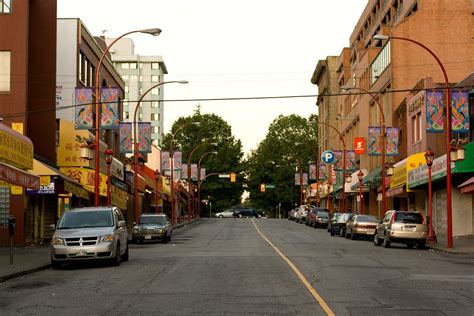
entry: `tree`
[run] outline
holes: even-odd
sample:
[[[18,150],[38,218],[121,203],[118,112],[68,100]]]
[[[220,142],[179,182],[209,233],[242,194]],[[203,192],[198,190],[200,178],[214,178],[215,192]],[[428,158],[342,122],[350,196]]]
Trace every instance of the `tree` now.
[[[295,203],[299,203],[299,186],[294,185],[295,173],[300,169],[304,172],[308,172],[309,164],[315,161],[317,150],[317,115],[312,115],[308,119],[295,115],[286,116],[280,115],[271,124],[265,139],[259,144],[258,148],[249,154],[246,161],[246,176],[250,203],[256,207],[273,211],[280,202],[284,210],[289,211]],[[260,183],[271,184],[276,187],[267,189],[261,193],[259,188]]]
[[[194,152],[192,156],[192,163],[197,163],[204,153],[216,151],[218,155],[209,155],[203,158],[201,162],[201,167],[206,169],[206,174],[215,173],[226,173],[233,172],[237,174],[236,182],[232,182],[227,178],[220,178],[216,175],[207,177],[201,184],[201,199],[207,199],[208,195],[214,210],[222,210],[233,206],[239,204],[243,191],[242,162],[243,154],[241,141],[234,138],[231,128],[221,117],[213,114],[201,114],[199,106],[192,116],[182,117],[175,121],[170,132],[164,136],[163,147],[168,150],[173,133],[176,133],[173,145],[173,151],[181,150],[183,153],[183,166],[185,166],[188,162],[190,152],[197,146],[203,143],[217,143],[217,146],[206,145],[201,147]],[[199,126],[192,125],[191,122],[199,122]],[[176,131],[185,124],[187,125],[177,133]]]

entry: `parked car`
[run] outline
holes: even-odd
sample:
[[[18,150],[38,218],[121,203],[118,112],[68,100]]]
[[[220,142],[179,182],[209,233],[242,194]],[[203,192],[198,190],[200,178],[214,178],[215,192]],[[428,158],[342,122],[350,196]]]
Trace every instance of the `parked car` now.
[[[217,213],[214,215],[218,218],[230,218],[234,217],[234,213],[237,211],[233,209],[228,209],[221,212]]]
[[[146,213],[142,213],[139,218],[138,223],[134,223],[132,238],[133,241],[138,243],[142,242],[146,240],[160,240],[164,243],[171,241],[172,227],[170,222],[166,214]]]
[[[331,224],[331,229],[330,233],[332,237],[336,234],[338,234],[342,237],[346,236],[345,235],[346,227],[347,220],[348,221],[355,215],[351,213],[344,213],[338,217],[337,221]]]
[[[298,209],[299,208],[296,208],[292,209],[290,212],[289,210],[288,216],[288,220],[292,220],[292,221],[296,220],[296,216]]]
[[[418,212],[408,211],[389,210],[385,215],[381,222],[377,227],[374,236],[374,244],[378,246],[382,245],[386,248],[390,247],[392,242],[402,243],[406,244],[407,248],[412,248],[416,245],[420,248],[425,248],[428,229],[427,225],[422,214]]]
[[[345,237],[347,238],[354,239],[360,236],[373,238],[374,233],[379,221],[376,216],[368,215],[355,215],[347,222],[346,227]]]
[[[315,228],[320,227],[325,227],[328,225],[329,219],[329,211],[328,209],[315,207],[308,213],[307,217],[307,221],[308,225]]]
[[[111,206],[106,207],[88,207],[73,209],[64,213],[56,226],[51,225],[51,229],[56,229],[51,242],[51,262],[54,269],[61,267],[63,263],[67,263],[75,261],[92,260],[108,260],[114,265],[119,265],[121,261],[126,261],[129,259],[128,236],[126,223],[119,208]]]
[[[336,222],[340,215],[344,214],[342,213],[337,212],[333,213],[330,217],[330,219],[328,223],[327,231],[330,232],[331,230],[331,226],[333,222]]]
[[[296,222],[300,223],[304,223],[306,220],[306,219],[308,212],[312,207],[307,205],[303,205],[299,206],[298,210],[296,213]]]
[[[244,208],[240,209],[237,209],[233,216],[235,217],[244,218],[257,218],[259,217],[257,212],[255,209],[249,208]]]

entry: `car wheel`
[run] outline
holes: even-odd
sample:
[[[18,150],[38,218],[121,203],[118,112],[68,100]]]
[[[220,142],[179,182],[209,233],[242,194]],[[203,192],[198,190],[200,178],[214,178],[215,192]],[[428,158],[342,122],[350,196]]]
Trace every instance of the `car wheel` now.
[[[223,216],[221,215],[219,215],[218,218],[223,218]]]
[[[348,239],[350,238],[350,235],[346,229],[345,236],[345,238]]]
[[[421,242],[417,244],[417,248],[420,249],[426,249],[426,242]]]
[[[51,260],[51,264],[53,269],[56,270],[60,269],[62,267],[62,263],[58,261],[55,260]]]
[[[413,249],[415,245],[415,243],[407,243],[406,245],[408,249]]]
[[[335,233],[333,229],[330,230],[330,235],[333,236],[335,236]]]
[[[115,266],[119,266],[120,264],[120,258],[121,260],[120,251],[120,243],[117,243],[116,253],[114,257],[113,259],[112,257],[112,265]]]
[[[384,248],[389,248],[391,245],[391,243],[387,235],[386,234],[385,232],[383,240],[382,245]]]
[[[239,214],[238,217],[241,218],[243,217],[242,214]]]
[[[352,240],[353,240],[357,237],[356,236],[353,232],[352,230],[349,238]]]
[[[162,238],[162,243],[165,244],[168,242],[168,236],[165,234]]]
[[[124,255],[122,255],[121,260],[125,262],[129,260],[129,247],[127,242],[126,249]]]
[[[168,242],[172,241],[171,240],[171,232],[170,234],[167,238]]]
[[[375,246],[380,246],[382,242],[383,241],[379,239],[377,235],[377,233],[376,231],[373,237],[373,241]]]

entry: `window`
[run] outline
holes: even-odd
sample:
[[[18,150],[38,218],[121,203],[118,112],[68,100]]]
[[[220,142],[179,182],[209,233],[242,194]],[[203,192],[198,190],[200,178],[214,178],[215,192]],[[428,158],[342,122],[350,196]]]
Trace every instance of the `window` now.
[[[151,107],[154,108],[158,108],[159,106],[159,101],[152,101]]]
[[[125,111],[123,113],[123,118],[125,119],[129,119],[129,112]]]
[[[130,67],[129,63],[122,63],[121,65],[121,69],[130,69]]]
[[[142,113],[139,113],[139,121],[142,121],[143,117]]]
[[[0,13],[10,13],[11,11],[11,4],[12,0],[0,0]]]
[[[153,126],[153,133],[157,134],[159,131],[159,127],[157,126]]]
[[[1,51],[0,52],[0,92],[10,92],[11,87],[10,83],[11,79],[11,52]]]
[[[138,78],[137,75],[131,75],[130,77],[130,81],[136,82]]]
[[[421,141],[422,130],[421,121],[421,113],[417,113],[416,115],[412,116],[412,137],[413,143],[417,143],[417,142]]]
[[[152,76],[151,77],[151,81],[154,82],[159,82],[159,76],[155,75],[154,75]]]
[[[371,66],[371,82],[372,84],[376,82],[380,76],[384,71],[390,64],[391,59],[390,42],[390,40],[380,51],[378,55],[372,63]]]
[[[131,70],[132,69],[137,69],[137,63],[135,62],[133,62],[129,64]]]
[[[153,62],[155,63],[151,63],[151,68],[155,70],[159,69],[159,63]]]
[[[152,95],[159,95],[159,88],[153,88],[151,92]]]
[[[123,106],[129,106],[129,102],[128,99],[123,99]]]
[[[151,120],[154,121],[158,120],[159,117],[157,113],[152,113],[151,116]]]
[[[122,79],[126,81],[129,80],[130,76],[129,78],[129,75],[122,75]]]
[[[81,51],[79,54],[79,65],[78,69],[79,73],[79,81],[80,81],[85,84],[86,84],[85,76],[86,78],[85,67],[86,59],[84,54]]]
[[[129,86],[127,85],[125,85],[125,93],[129,93]]]

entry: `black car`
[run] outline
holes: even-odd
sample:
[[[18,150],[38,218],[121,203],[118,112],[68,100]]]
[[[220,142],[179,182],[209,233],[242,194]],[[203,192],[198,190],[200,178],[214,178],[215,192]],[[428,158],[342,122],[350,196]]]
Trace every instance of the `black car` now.
[[[249,208],[245,208],[241,209],[236,209],[233,216],[235,217],[242,218],[257,218],[259,217],[258,213],[255,209]]]
[[[345,237],[346,227],[346,223],[356,214],[348,213],[343,213],[335,222],[331,223],[331,228],[330,232],[331,236],[335,236],[333,235],[338,234],[342,237]]]

